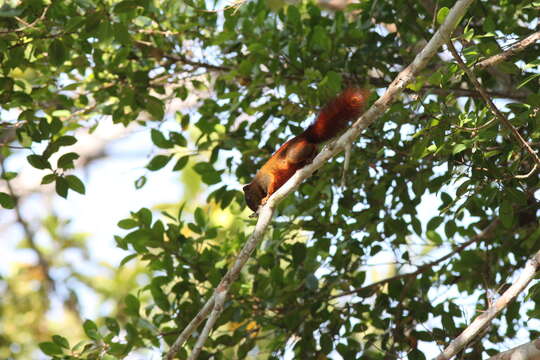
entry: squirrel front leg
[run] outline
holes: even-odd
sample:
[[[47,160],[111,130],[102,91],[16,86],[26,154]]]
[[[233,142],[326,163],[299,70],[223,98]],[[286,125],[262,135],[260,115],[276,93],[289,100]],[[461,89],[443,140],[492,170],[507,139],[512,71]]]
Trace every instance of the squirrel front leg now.
[[[267,194],[261,201],[260,206],[264,206],[272,194],[279,188],[277,180],[277,178],[273,177],[272,177],[267,187]]]

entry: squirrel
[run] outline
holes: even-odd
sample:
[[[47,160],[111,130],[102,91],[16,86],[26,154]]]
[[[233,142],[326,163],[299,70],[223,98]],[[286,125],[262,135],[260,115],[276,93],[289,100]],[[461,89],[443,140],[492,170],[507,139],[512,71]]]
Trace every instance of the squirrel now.
[[[369,97],[369,90],[349,87],[323,107],[314,122],[302,133],[283,144],[257,172],[253,180],[243,187],[247,206],[256,213],[259,207],[265,204],[269,197],[275,192],[299,169],[312,162],[318,152],[318,144],[329,140],[344,130],[350,120],[357,118],[364,110]]]

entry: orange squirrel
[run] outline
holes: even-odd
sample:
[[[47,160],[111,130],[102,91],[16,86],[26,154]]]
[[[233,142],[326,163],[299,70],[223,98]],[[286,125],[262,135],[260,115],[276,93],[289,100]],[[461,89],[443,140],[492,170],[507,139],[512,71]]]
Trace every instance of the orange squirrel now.
[[[312,162],[318,151],[318,145],[334,137],[346,127],[349,121],[357,117],[363,112],[369,96],[369,91],[365,89],[347,88],[340,94],[326,105],[319,113],[313,124],[308,127],[304,132],[288,141],[277,150],[256,174],[253,181],[243,187],[247,206],[256,213],[259,206],[264,205],[270,196],[275,192],[299,169]]]

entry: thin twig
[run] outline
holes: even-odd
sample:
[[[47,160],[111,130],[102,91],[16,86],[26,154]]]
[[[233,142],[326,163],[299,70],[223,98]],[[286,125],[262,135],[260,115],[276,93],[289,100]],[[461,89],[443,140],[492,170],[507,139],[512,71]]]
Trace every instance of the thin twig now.
[[[535,164],[531,170],[527,173],[522,175],[515,175],[514,178],[519,179],[524,179],[530,177],[538,168],[538,164]]]
[[[538,31],[513,44],[510,48],[505,51],[490,57],[479,62],[475,65],[475,69],[484,69],[496,65],[505,60],[523,51],[529,46],[540,40],[540,31]]]
[[[379,287],[379,286],[398,279],[413,277],[427,270],[432,268],[449,259],[455,255],[461,253],[465,248],[486,238],[492,233],[499,223],[499,219],[497,218],[490,223],[483,231],[469,240],[459,246],[454,250],[447,254],[437,259],[420,266],[414,272],[400,274],[384,279],[363,287],[344,292],[330,297],[329,300],[362,292]]]
[[[4,34],[11,33],[21,32],[29,28],[33,28],[36,24],[44,19],[49,8],[51,8],[49,4],[48,6],[46,6],[41,15],[37,18],[31,23],[28,24],[21,19],[17,17],[15,18],[19,21],[25,25],[15,30],[4,30],[0,31],[0,34]]]
[[[454,127],[460,130],[465,131],[472,132],[476,132],[480,130],[489,127],[498,119],[494,118],[482,125],[474,128],[463,127],[455,125],[452,127]]]
[[[435,358],[435,360],[448,360],[462,350],[476,337],[480,334],[485,327],[525,289],[534,277],[540,266],[540,251],[538,251],[527,263],[523,271],[517,280],[484,312],[479,316],[455,339],[451,343],[444,351]]]
[[[448,41],[447,45],[449,50],[462,70],[465,72],[475,88],[479,91],[491,111],[501,123],[503,123],[511,132],[521,145],[532,157],[537,164],[540,165],[540,159],[536,153],[525,140],[518,131],[500,111],[495,105],[484,89],[478,81],[472,72],[463,61],[451,41]]]
[[[401,71],[382,96],[343,134],[335,141],[331,143],[317,155],[313,162],[298,171],[276,192],[270,197],[265,206],[260,209],[260,214],[255,229],[238,256],[233,266],[225,275],[212,296],[207,302],[204,307],[188,325],[189,331],[184,330],[167,353],[167,359],[173,359],[185,340],[190,336],[197,326],[211,311],[218,289],[228,289],[231,284],[238,276],[242,268],[260,242],[271,221],[272,217],[277,206],[284,198],[298,187],[303,180],[307,178],[316,170],[321,167],[331,158],[340,152],[349,144],[356,140],[362,131],[370,125],[385,112],[403,91],[408,84],[414,79],[436,53],[443,44],[449,41],[451,33],[463,16],[473,0],[458,0],[449,12],[440,28],[415,58],[411,64]]]

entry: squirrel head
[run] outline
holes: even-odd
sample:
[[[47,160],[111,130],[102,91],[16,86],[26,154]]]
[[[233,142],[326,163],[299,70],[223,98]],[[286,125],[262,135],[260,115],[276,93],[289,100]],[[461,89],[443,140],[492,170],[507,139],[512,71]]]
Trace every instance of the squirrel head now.
[[[355,110],[362,110],[367,103],[370,94],[369,90],[351,87],[346,89],[341,95],[345,101],[348,107]]]
[[[243,187],[243,190],[245,194],[245,200],[247,205],[252,211],[257,212],[258,208],[260,205],[262,200],[266,195],[264,190],[255,182],[251,182]]]

